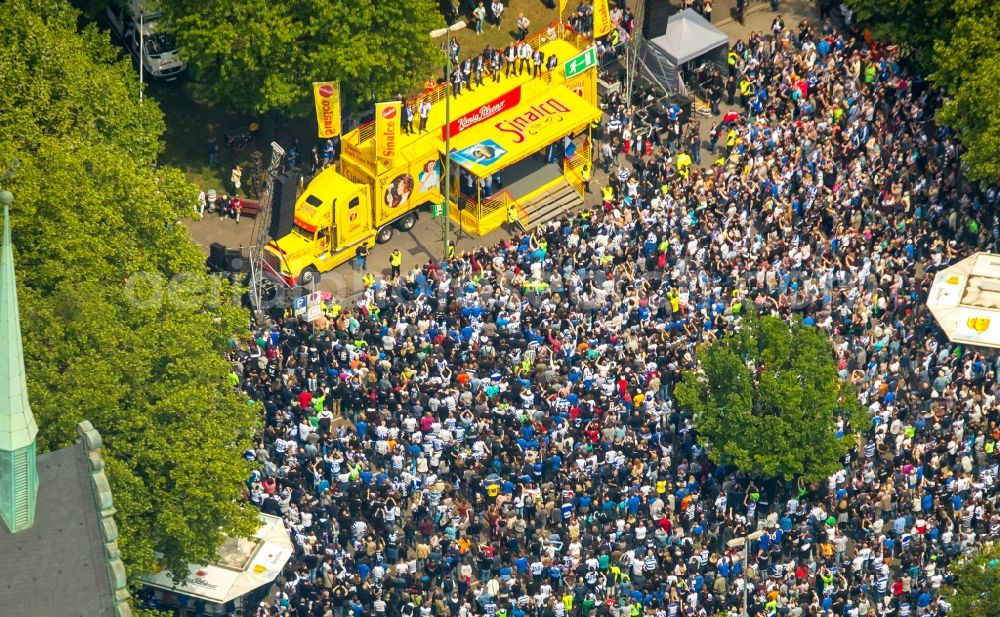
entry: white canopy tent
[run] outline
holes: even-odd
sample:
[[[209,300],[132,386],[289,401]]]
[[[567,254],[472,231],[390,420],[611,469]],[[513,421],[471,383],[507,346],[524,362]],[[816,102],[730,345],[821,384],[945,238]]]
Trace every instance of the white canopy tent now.
[[[729,37],[713,25],[693,9],[688,8],[669,17],[666,33],[649,41],[659,47],[676,66],[680,66],[698,58],[721,51],[723,64],[728,50]]]
[[[639,63],[647,77],[654,81],[670,93],[685,95],[686,91],[680,72],[684,65],[701,59],[710,60],[722,68],[726,67],[726,54],[728,53],[729,37],[705,19],[694,10],[689,8],[676,13],[669,18],[666,32],[659,36],[639,42]]]
[[[951,341],[958,343],[1000,348],[1000,255],[989,253],[977,253],[937,273],[927,298],[927,306]]]

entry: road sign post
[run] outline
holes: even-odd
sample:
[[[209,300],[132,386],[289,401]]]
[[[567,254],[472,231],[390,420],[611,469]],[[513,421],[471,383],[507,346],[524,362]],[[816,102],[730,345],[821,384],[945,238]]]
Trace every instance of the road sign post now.
[[[592,46],[576,56],[567,60],[564,64],[565,77],[569,79],[591,68],[597,64],[595,48]]]
[[[444,215],[444,203],[434,204],[433,203],[431,212],[433,218],[438,218]]]
[[[321,292],[313,292],[306,296],[302,296],[294,299],[293,304],[294,313],[296,317],[304,315],[307,321],[312,322],[319,318],[322,314],[322,296]]]

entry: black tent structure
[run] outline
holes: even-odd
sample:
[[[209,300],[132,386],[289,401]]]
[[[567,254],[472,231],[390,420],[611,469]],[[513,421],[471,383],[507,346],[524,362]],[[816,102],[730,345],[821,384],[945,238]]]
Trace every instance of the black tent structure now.
[[[638,65],[644,76],[658,85],[671,94],[687,96],[688,92],[683,79],[684,66],[709,61],[723,69],[727,68],[726,57],[728,51],[729,37],[691,8],[676,13],[669,18],[666,32],[653,38],[640,41],[638,53]]]

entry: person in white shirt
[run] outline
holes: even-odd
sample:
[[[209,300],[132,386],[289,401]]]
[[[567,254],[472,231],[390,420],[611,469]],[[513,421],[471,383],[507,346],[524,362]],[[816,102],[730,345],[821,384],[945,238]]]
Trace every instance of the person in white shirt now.
[[[528,29],[530,25],[530,20],[522,14],[524,13],[520,13],[516,22],[518,35],[517,33],[517,39],[523,41],[526,37],[528,33]]]
[[[493,29],[499,29],[501,24],[503,13],[505,9],[502,0],[494,0],[491,4],[491,9],[493,21]]]
[[[533,49],[529,43],[523,41],[519,44],[517,52],[519,60],[517,74],[520,75],[527,66],[530,69],[530,64],[533,53]]]

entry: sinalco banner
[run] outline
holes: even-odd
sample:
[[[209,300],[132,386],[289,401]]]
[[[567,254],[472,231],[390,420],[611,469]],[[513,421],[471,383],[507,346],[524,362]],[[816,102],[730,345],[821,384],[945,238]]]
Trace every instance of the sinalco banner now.
[[[608,0],[594,0],[593,30],[593,38],[597,39],[609,34],[613,26],[608,5]]]
[[[384,172],[393,168],[398,146],[400,131],[401,109],[401,102],[380,103],[376,104],[375,115],[375,145],[376,175],[380,175]]]
[[[340,135],[341,131],[340,87],[338,82],[314,82],[313,87],[318,129],[318,137],[323,138],[331,138]]]

